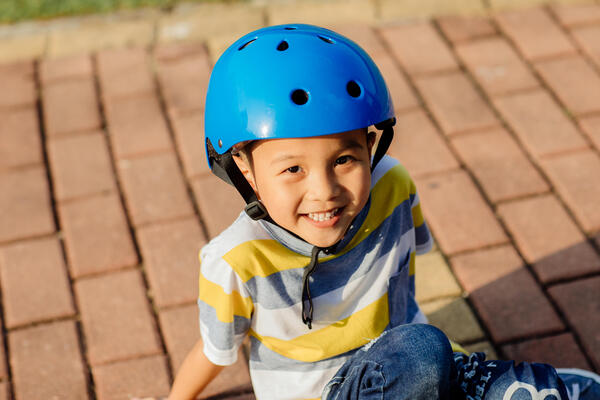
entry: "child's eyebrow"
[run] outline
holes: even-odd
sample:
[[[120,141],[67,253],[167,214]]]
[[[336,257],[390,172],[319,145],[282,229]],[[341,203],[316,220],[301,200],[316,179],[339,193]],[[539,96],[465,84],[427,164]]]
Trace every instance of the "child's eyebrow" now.
[[[364,147],[364,145],[355,140],[347,139],[342,141],[342,143],[338,151],[339,152],[345,151],[351,149],[360,149]],[[295,159],[301,156],[289,153],[282,153],[271,161],[271,165],[291,159]]]

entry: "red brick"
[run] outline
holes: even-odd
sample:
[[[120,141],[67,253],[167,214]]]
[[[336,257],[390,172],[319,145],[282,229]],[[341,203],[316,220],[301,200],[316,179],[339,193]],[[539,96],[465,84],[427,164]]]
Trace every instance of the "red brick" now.
[[[542,165],[558,192],[582,227],[589,233],[600,230],[600,186],[596,183],[600,182],[600,156],[592,150],[587,150],[580,152],[567,154],[542,161]]]
[[[97,399],[101,400],[105,399],[114,400],[150,397],[155,398],[168,395],[170,387],[165,355],[157,355],[139,359],[124,361],[102,366],[94,367],[92,371],[94,378]]]
[[[409,85],[406,79],[389,54],[385,53],[379,53],[374,59],[384,78],[391,95],[395,110],[397,112],[413,108],[419,106],[419,102],[415,94]]]
[[[464,171],[460,170],[417,179],[417,187],[428,224],[432,229],[438,243],[445,254],[450,254],[506,242],[508,240],[490,208],[485,202],[469,177]]]
[[[25,166],[31,164],[41,164],[43,160],[37,112],[34,108],[28,107],[19,109],[9,110],[0,113],[0,170],[8,168]]]
[[[16,399],[67,399],[80,400],[88,397],[86,383],[85,370],[80,352],[76,329],[74,321],[63,321],[45,325],[41,325],[26,329],[10,332],[8,336],[13,380],[13,390]]]
[[[44,87],[43,92],[44,119],[46,128],[46,133],[49,137],[61,134],[92,130],[100,128],[101,123],[95,88],[92,78],[69,81],[64,81],[53,83]]]
[[[481,250],[472,253],[451,257],[450,262],[457,278],[467,292],[480,317],[496,343],[560,331],[564,328],[563,325],[539,286],[528,271],[512,246],[502,246],[494,248]]]
[[[217,235],[235,221],[245,206],[245,203],[234,187],[227,184],[212,174],[199,177],[191,182],[193,190],[199,209],[202,220],[206,228],[210,238]]]
[[[581,56],[571,57],[545,61],[535,64],[537,70],[550,88],[554,91],[560,100],[572,114],[582,114],[600,110],[600,76]]]
[[[183,116],[174,116],[172,121],[176,142],[178,152],[183,162],[184,169],[187,177],[189,178],[211,172],[208,166],[205,152],[204,135],[204,115],[200,113]]]
[[[199,55],[204,57],[208,57],[204,44],[180,42],[173,42],[175,43],[158,44],[154,49],[154,58],[160,63],[168,63],[192,56]]]
[[[489,18],[481,16],[445,16],[437,19],[437,22],[443,34],[447,37],[449,41],[456,43],[475,39],[496,34],[496,29],[489,19]]]
[[[514,91],[538,87],[539,85],[537,81],[530,72],[528,68],[513,49],[504,38],[498,37],[491,37],[489,38],[457,45],[456,49],[457,53],[469,69],[475,78],[486,92],[491,96]]]
[[[106,363],[161,353],[161,348],[156,331],[140,273],[136,270],[128,270],[96,277],[77,280],[74,286],[76,295],[79,301],[82,322],[87,345],[90,364],[94,366]]]
[[[596,116],[592,116],[580,119],[579,123],[582,129],[588,136],[596,148],[596,149],[600,150],[600,115]]]
[[[573,124],[567,117],[563,111],[549,95],[545,90],[536,90],[535,91],[497,98],[494,102],[508,123],[514,130],[528,152],[535,157],[541,157],[572,150],[586,148],[587,144]]]
[[[546,363],[558,368],[577,368],[589,370],[590,366],[571,333],[566,333],[560,335],[526,341],[513,344],[509,344],[502,347],[503,352],[507,358],[519,362],[529,362]]]
[[[113,190],[116,188],[107,145],[102,131],[89,134],[52,139],[47,142],[48,152],[55,192],[55,196],[58,201],[63,201]]]
[[[105,99],[115,98],[137,94],[152,93],[155,89],[154,79],[150,67],[150,58],[145,49],[139,48],[124,48],[120,49],[112,49],[99,52],[97,56],[98,73],[103,97]]]
[[[34,74],[33,63],[29,62],[25,63],[19,62],[20,63],[6,64],[0,70],[0,86],[2,89],[0,92],[0,108],[5,107],[11,107],[29,105],[33,106],[36,102],[37,96],[34,78]]]
[[[8,361],[6,357],[5,348],[5,334],[0,339],[0,380],[4,380],[8,377],[7,368]],[[6,395],[4,392],[5,388],[0,385],[0,400],[6,399],[8,400],[8,397],[2,397]],[[0,318],[0,324],[2,321]]]
[[[591,24],[600,22],[600,6],[591,4],[555,4],[550,6],[550,9],[562,25],[566,27],[571,27],[579,25]]]
[[[6,325],[9,329],[28,324],[62,317],[71,316],[75,314],[66,268],[59,242],[54,237],[27,242],[20,242],[0,249],[0,275],[2,283],[4,304],[4,316]]]
[[[132,241],[119,197],[113,193],[109,193],[59,205],[59,214],[64,233],[65,245],[72,277],[78,277],[122,268],[136,264],[138,260]]]
[[[179,167],[173,153],[164,153],[137,159],[122,160],[118,163],[118,167],[125,193],[129,212],[135,226],[192,215],[193,211]]]
[[[120,159],[151,152],[169,151],[172,146],[166,122],[157,99],[154,95],[140,97],[131,97],[109,102],[106,106],[107,123],[115,157]]]
[[[169,111],[172,115],[176,115],[192,111],[201,111],[204,109],[206,93],[211,69],[207,53],[194,53],[186,57],[169,62],[160,63],[158,67],[158,76],[160,85]]]
[[[188,219],[142,228],[137,231],[139,241],[146,272],[155,303],[158,307],[162,307],[194,302],[198,295],[198,287],[199,263],[198,258],[199,250],[205,243],[200,227],[195,217]]]
[[[548,13],[542,8],[529,8],[527,9],[502,13],[496,16],[496,20],[501,28],[514,43],[526,59],[530,60],[534,60],[566,54],[575,53],[576,51],[569,39],[552,19]]]
[[[409,74],[420,74],[452,70],[458,69],[458,65],[451,52],[440,36],[429,22],[418,23],[382,28],[380,32],[394,55]]]
[[[336,25],[331,28],[338,33],[347,37],[358,44],[362,48],[372,57],[378,57],[376,56],[387,54],[387,51],[382,42],[374,30],[369,25],[353,24],[346,24],[342,25]]]
[[[25,170],[21,170],[0,174],[0,241],[14,240],[53,232],[55,228],[51,209],[47,178],[43,167],[35,167]]]
[[[11,398],[9,395],[9,384],[6,382],[0,382],[0,400],[10,400]]]
[[[598,67],[600,67],[600,26],[594,25],[595,26],[584,27],[578,28],[571,31],[572,36],[577,43],[580,48],[593,60]]]
[[[549,186],[527,159],[518,145],[506,130],[499,128],[489,131],[457,136],[451,142],[460,157],[477,179],[490,201],[494,203],[514,198],[549,191]]]
[[[462,72],[457,72],[438,76],[420,78],[415,81],[418,89],[422,94],[426,103],[429,107],[445,133],[449,135],[460,132],[488,128],[499,124],[488,105],[475,89]]]
[[[526,260],[532,264],[535,272],[543,282],[549,282],[569,278],[600,271],[600,259],[554,196],[550,195],[543,196],[502,204],[498,207],[498,211],[515,240],[518,247]]]
[[[77,55],[55,59],[45,59],[40,62],[40,79],[43,85],[60,80],[83,78],[91,78],[93,75],[93,67],[91,57],[87,55]]]
[[[390,155],[398,159],[408,170],[414,176],[458,168],[459,164],[451,153],[442,137],[422,109],[420,109],[397,116],[396,130],[396,134],[389,151]]]
[[[550,294],[576,332],[583,346],[583,350],[590,358],[596,370],[600,369],[600,322],[600,296],[598,296],[600,289],[600,277],[594,277],[559,285],[554,286],[549,289]]]

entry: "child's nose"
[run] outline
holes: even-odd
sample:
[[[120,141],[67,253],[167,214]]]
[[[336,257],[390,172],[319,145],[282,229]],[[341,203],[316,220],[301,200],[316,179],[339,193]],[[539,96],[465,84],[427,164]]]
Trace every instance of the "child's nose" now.
[[[311,179],[309,179],[309,185],[308,192],[310,200],[329,200],[339,195],[341,188],[339,182],[334,174],[328,171],[322,171],[318,172],[311,173]]]

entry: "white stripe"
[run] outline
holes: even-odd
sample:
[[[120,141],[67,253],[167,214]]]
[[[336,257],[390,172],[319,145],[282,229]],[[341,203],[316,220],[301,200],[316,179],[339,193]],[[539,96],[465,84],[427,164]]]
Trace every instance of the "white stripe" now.
[[[326,384],[330,381],[345,360],[341,360],[341,364],[333,368],[323,370],[305,371],[258,370],[250,370],[250,373],[256,397],[260,400],[285,400],[300,399],[317,398],[321,396],[321,392]]]
[[[207,358],[214,364],[224,366],[234,364],[237,360],[239,347],[246,335],[244,334],[235,336],[234,341],[234,348],[227,350],[220,350],[216,348],[210,340],[210,336],[208,332],[208,328],[203,324],[201,322],[200,327],[201,335],[203,343],[203,351]]]

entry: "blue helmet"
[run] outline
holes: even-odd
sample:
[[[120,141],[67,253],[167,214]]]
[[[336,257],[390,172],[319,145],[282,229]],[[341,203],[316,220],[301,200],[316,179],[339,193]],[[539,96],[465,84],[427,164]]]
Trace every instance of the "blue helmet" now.
[[[261,139],[310,137],[333,134],[375,125],[380,128],[393,125],[394,109],[389,91],[379,70],[368,54],[354,42],[335,32],[315,26],[302,24],[291,24],[263,28],[245,35],[230,46],[216,62],[210,77],[205,106],[205,130],[207,159],[212,171],[226,181],[235,185],[249,204],[248,198],[238,186],[245,185],[245,179],[240,180],[234,163],[223,159],[237,143]]]

